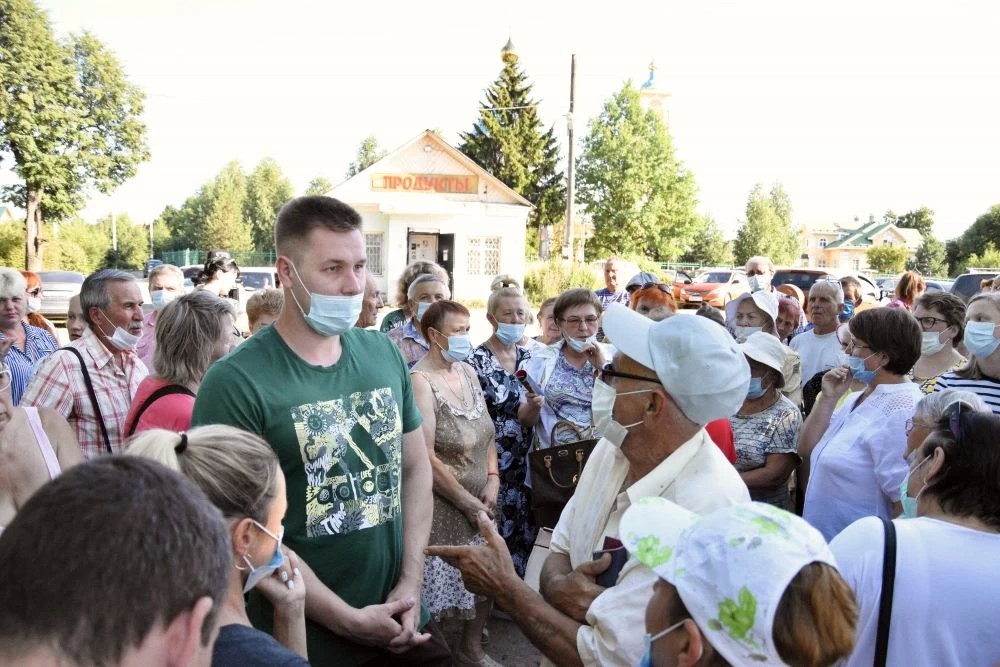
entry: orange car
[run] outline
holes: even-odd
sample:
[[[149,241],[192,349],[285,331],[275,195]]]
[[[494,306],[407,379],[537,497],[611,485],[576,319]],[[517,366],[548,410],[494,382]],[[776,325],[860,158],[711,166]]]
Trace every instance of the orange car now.
[[[679,307],[699,307],[706,302],[716,308],[723,308],[728,302],[741,294],[751,291],[744,271],[739,269],[706,269],[681,287],[679,297],[677,301]]]

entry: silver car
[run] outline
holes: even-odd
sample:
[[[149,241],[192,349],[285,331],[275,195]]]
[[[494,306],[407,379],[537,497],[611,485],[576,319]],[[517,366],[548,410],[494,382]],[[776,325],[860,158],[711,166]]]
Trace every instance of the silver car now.
[[[79,272],[61,271],[46,271],[38,273],[42,283],[43,290],[40,313],[54,323],[65,323],[67,319],[68,308],[71,297],[80,293],[85,276]]]

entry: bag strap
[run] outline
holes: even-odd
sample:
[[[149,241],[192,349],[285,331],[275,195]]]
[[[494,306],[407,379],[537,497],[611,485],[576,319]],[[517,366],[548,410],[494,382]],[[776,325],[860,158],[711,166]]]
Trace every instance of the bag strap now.
[[[875,667],[885,667],[887,658],[888,642],[892,611],[896,565],[897,543],[895,527],[891,520],[882,518],[884,533],[884,547],[881,596],[879,610],[874,663]]]
[[[94,410],[96,419],[100,428],[108,454],[113,454],[108,433],[96,396],[92,381],[81,352],[73,346],[68,346],[59,349],[72,352],[78,358],[83,376],[85,385]]]
[[[186,387],[180,385],[172,384],[158,389],[148,396],[138,409],[133,420],[129,427],[126,437],[130,437],[134,434],[141,417],[148,408],[159,399],[166,396],[176,394],[184,394],[194,398],[196,394]]]

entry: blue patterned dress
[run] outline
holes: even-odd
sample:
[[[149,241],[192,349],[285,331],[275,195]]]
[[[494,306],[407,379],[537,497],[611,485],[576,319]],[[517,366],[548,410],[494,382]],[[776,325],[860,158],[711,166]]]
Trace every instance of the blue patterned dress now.
[[[515,570],[522,578],[537,532],[529,506],[530,490],[526,485],[527,457],[531,442],[531,428],[523,426],[516,418],[524,390],[518,380],[503,367],[484,342],[474,350],[468,361],[476,371],[496,430],[496,442],[500,483],[497,502],[497,524],[511,554]],[[530,355],[526,349],[517,346],[516,368],[520,369]]]

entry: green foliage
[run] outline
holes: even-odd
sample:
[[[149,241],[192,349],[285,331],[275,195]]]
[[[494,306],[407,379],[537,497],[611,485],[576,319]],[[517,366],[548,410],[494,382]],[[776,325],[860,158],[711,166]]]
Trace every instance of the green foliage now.
[[[584,139],[577,172],[578,198],[592,217],[595,232],[586,249],[588,258],[635,253],[651,258],[670,260],[678,258],[691,243],[698,223],[696,209],[696,187],[693,176],[675,156],[672,140],[666,127],[654,111],[642,111],[638,92],[628,80],[620,90],[605,102],[600,115],[589,123],[589,135]]]
[[[761,255],[769,257],[775,265],[791,265],[799,255],[801,246],[799,234],[792,226],[792,208],[790,199],[780,183],[776,182],[765,196],[762,184],[756,184],[749,195],[746,210],[746,220],[738,231],[733,247],[734,258],[737,265],[743,264],[751,257]]]
[[[26,256],[29,268],[41,268],[42,215],[52,220],[66,219],[83,205],[86,191],[109,192],[135,174],[138,164],[149,158],[144,125],[140,120],[144,102],[143,92],[128,81],[116,57],[90,33],[71,35],[65,42],[56,39],[47,16],[30,0],[0,0],[0,154],[13,158],[11,169],[21,182],[3,188],[0,194],[27,210]]]
[[[1000,239],[1000,204],[997,204],[977,219],[953,244],[949,241],[948,255],[950,275],[957,275],[964,272],[968,266],[984,266],[973,262],[972,257],[978,253],[990,243]]]
[[[866,255],[869,267],[873,271],[879,273],[900,273],[904,270],[909,254],[907,248],[900,246],[884,246],[875,246],[867,250]]]
[[[914,261],[907,261],[907,269],[915,270],[925,276],[940,276],[947,275],[948,267],[945,245],[932,236],[928,235],[924,239],[916,253]]]
[[[249,250],[253,244],[251,230],[243,214],[243,206],[247,192],[247,184],[246,177],[237,162],[233,161],[226,165],[215,179],[204,186],[201,192],[204,214],[196,235],[197,247],[206,248],[224,248],[232,252]]]
[[[305,195],[325,195],[333,188],[333,184],[329,180],[322,176],[318,176],[310,181],[306,188]]]
[[[0,225],[0,266],[13,267],[22,266],[24,259],[25,233],[24,224],[11,223]]]
[[[243,203],[243,218],[250,225],[252,236],[252,247],[260,251],[270,251],[274,249],[274,225],[277,213],[283,204],[293,197],[294,191],[291,182],[286,178],[277,162],[270,158],[264,158],[247,178],[245,199]]]
[[[974,253],[968,259],[967,266],[981,268],[1000,268],[1000,251],[998,251],[994,242],[990,241],[986,245],[984,249],[981,253]]]
[[[714,218],[710,216],[699,216],[698,224],[692,244],[682,258],[683,262],[697,263],[706,266],[727,266],[733,264],[733,258],[732,243],[725,239]]]
[[[926,206],[919,209],[910,211],[898,217],[895,223],[897,227],[917,229],[925,239],[933,235],[934,212]]]
[[[350,178],[356,175],[387,155],[387,151],[379,147],[377,139],[374,135],[370,135],[363,140],[359,146],[355,160],[349,164],[346,174],[346,178]],[[326,190],[316,194],[325,194],[330,188]]]
[[[552,258],[549,262],[541,264],[536,268],[528,271],[525,277],[524,287],[526,296],[532,304],[538,305],[547,298],[557,296],[567,289],[581,287],[589,289],[596,289],[601,283],[594,271],[585,265],[576,263],[571,266],[556,258]]]
[[[471,131],[460,134],[459,150],[474,160],[482,167],[528,200],[536,207],[529,219],[528,239],[532,248],[538,248],[539,238],[536,230],[541,226],[551,225],[566,217],[566,188],[564,174],[558,169],[559,147],[552,127],[544,131],[537,112],[537,103],[531,96],[532,86],[515,58],[509,58],[497,80],[486,91],[484,101],[480,103],[479,115]],[[557,257],[561,242],[550,244],[550,252]]]

